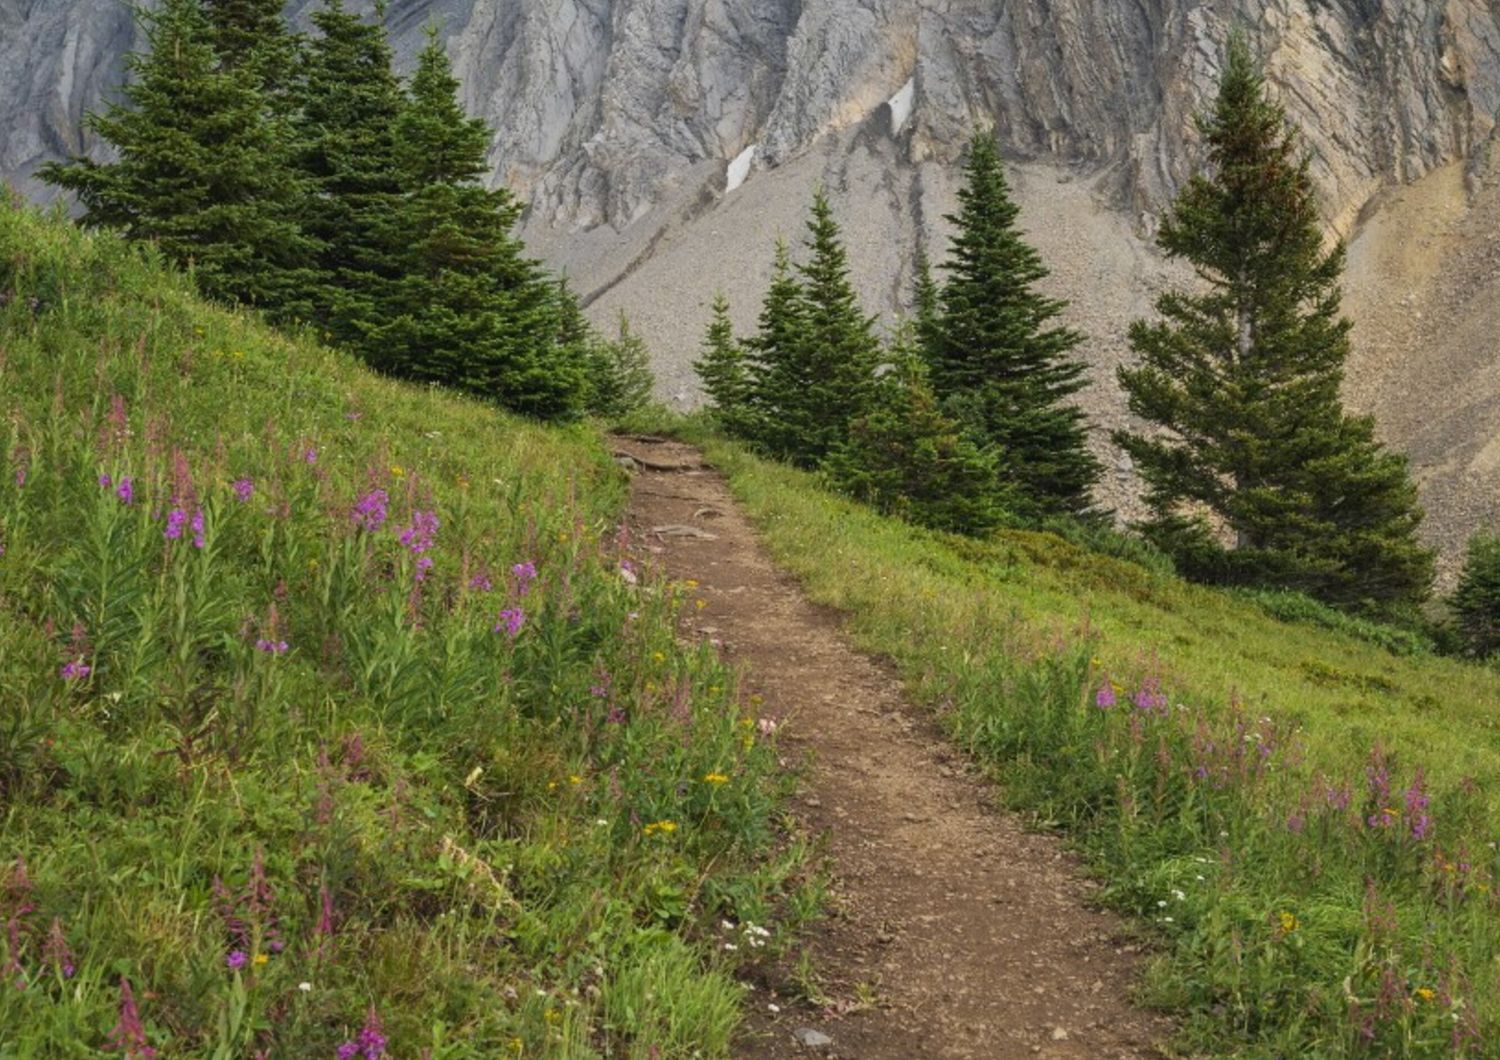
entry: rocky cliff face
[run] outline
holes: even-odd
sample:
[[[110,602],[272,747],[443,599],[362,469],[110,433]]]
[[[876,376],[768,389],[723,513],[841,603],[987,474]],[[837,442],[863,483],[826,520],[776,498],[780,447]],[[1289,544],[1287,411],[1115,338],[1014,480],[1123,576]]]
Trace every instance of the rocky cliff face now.
[[[1144,311],[1167,273],[1149,248],[1153,218],[1194,161],[1192,114],[1210,92],[1228,26],[1249,30],[1290,113],[1305,129],[1332,229],[1350,236],[1384,189],[1439,172],[1454,174],[1465,205],[1480,192],[1500,113],[1500,0],[393,0],[386,13],[399,56],[409,63],[430,20],[441,26],[473,110],[494,126],[494,176],[531,201],[524,232],[534,247],[570,272],[600,318],[624,308],[656,345],[665,395],[692,400],[690,358],[714,288],[726,288],[744,325],[752,322],[776,232],[796,238],[811,185],[825,183],[843,215],[872,308],[899,309],[912,245],[924,238],[940,249],[955,159],[972,129],[994,127],[1011,162],[1027,225],[1055,268],[1054,289],[1075,302],[1074,320],[1094,337],[1087,352],[1100,370],[1091,409],[1106,428],[1123,417],[1111,372],[1128,318]],[[0,173],[40,196],[29,175],[40,162],[67,152],[97,149],[80,130],[83,113],[113,91],[137,32],[116,0],[0,0]],[[1130,469],[1121,466],[1110,497],[1128,505]],[[1382,395],[1355,386],[1350,396],[1367,408],[1383,407]],[[292,0],[291,13],[305,18],[310,0]],[[1458,353],[1473,362],[1494,350]]]

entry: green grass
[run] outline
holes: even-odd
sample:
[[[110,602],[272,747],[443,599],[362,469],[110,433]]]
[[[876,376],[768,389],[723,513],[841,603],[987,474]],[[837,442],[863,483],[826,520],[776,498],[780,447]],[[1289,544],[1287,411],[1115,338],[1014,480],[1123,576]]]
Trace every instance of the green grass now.
[[[743,989],[719,921],[770,923],[780,937],[811,911],[799,890],[802,854],[782,841],[773,814],[785,782],[733,678],[713,655],[674,640],[679,590],[647,570],[622,574],[631,554],[616,527],[625,484],[591,427],[545,428],[502,416],[483,405],[376,379],[345,357],[197,300],[187,281],[113,238],[91,235],[0,201],[0,1058],[96,1056],[101,1048],[166,1057],[325,1056],[377,1020],[394,1057],[727,1055]],[[137,1032],[123,996],[127,982],[141,1023]]]
[[[1287,623],[1272,616],[1284,603],[1195,587],[1159,570],[1087,551],[1051,534],[1007,532],[982,542],[933,534],[886,519],[822,491],[816,479],[755,458],[733,444],[699,434],[781,564],[800,579],[813,599],[843,609],[859,644],[897,660],[913,689],[936,708],[958,740],[992,768],[1013,804],[1032,810],[1041,826],[1068,829],[1106,884],[1107,901],[1145,923],[1163,946],[1148,978],[1144,999],[1180,1015],[1184,1050],[1248,1056],[1446,1055],[1483,1053],[1500,1047],[1500,907],[1495,894],[1500,785],[1500,674],[1433,655],[1395,632],[1311,614],[1312,622]]]

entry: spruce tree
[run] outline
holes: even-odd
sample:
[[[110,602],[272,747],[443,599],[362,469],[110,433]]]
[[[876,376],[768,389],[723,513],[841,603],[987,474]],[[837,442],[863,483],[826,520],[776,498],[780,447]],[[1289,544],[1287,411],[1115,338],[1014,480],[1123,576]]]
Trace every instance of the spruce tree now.
[[[1339,283],[1345,257],[1342,245],[1325,248],[1306,154],[1280,106],[1271,100],[1244,38],[1232,38],[1215,107],[1199,121],[1208,153],[1208,169],[1186,184],[1161,228],[1158,243],[1169,257],[1188,260],[1204,282],[1197,290],[1169,292],[1156,303],[1160,321],[1134,323],[1129,337],[1141,363],[1119,371],[1133,413],[1162,430],[1148,434],[1117,432],[1116,441],[1132,457],[1146,485],[1152,516],[1142,529],[1189,573],[1213,580],[1277,585],[1305,591],[1337,605],[1388,608],[1411,604],[1427,595],[1432,575],[1432,555],[1415,537],[1421,514],[1405,461],[1378,445],[1371,419],[1346,417],[1339,398],[1350,325],[1341,315]]]
[[[755,349],[761,364],[756,387],[761,445],[768,451],[803,467],[815,467],[844,436],[850,419],[866,412],[879,362],[879,346],[873,332],[873,320],[862,312],[849,277],[847,254],[826,195],[816,192],[807,225],[807,263],[795,267],[797,279],[790,274],[783,246],[778,248],[776,271],[762,311],[762,325]]]
[[[801,348],[805,338],[805,310],[802,289],[796,278],[785,241],[777,239],[772,278],[759,315],[757,335],[747,344],[748,412],[745,423],[749,439],[762,453],[789,460],[798,452],[797,440],[805,426],[796,418],[801,408],[795,397],[810,384],[808,359]]]
[[[117,162],[97,163],[80,158],[43,167],[42,178],[79,196],[85,224],[118,228],[130,239],[154,241],[169,258],[191,267],[204,294],[261,307],[277,317],[304,317],[312,308],[305,300],[313,275],[309,270],[316,248],[294,220],[305,190],[289,156],[288,125],[271,110],[252,72],[220,68],[211,43],[211,29],[196,0],[166,0],[156,11],[142,14],[149,51],[128,56],[124,101],[88,118],[89,126],[118,151]]]
[[[591,397],[589,410],[597,415],[617,420],[643,408],[649,403],[655,380],[651,372],[649,351],[643,339],[631,329],[626,314],[620,312],[617,333],[613,339],[596,341],[590,373]]]
[[[727,297],[722,290],[716,293],[712,306],[711,317],[698,358],[693,366],[710,398],[715,415],[723,429],[732,436],[745,436],[750,403],[750,376],[744,347],[734,335]]]
[[[881,358],[880,345],[874,331],[874,318],[863,313],[849,276],[846,248],[824,191],[815,192],[805,243],[809,259],[800,267],[805,333],[800,345],[808,361],[809,388],[795,398],[807,429],[800,442],[806,463],[816,464],[844,438],[850,420],[867,412]]]
[[[1101,469],[1087,448],[1085,415],[1068,400],[1086,385],[1084,364],[1070,356],[1081,341],[1079,333],[1054,323],[1067,303],[1042,296],[1034,287],[1049,274],[1036,251],[1024,241],[1017,226],[1019,209],[1011,198],[995,142],[987,135],[971,141],[958,213],[947,217],[955,230],[935,311],[918,306],[921,335],[931,367],[932,385],[944,402],[985,444],[998,450],[1002,478],[1017,487],[1036,515],[1083,514],[1091,509],[1090,491]]]
[[[1000,526],[1006,516],[1006,503],[998,480],[996,454],[977,447],[957,422],[944,415],[926,379],[927,368],[917,350],[912,328],[899,331],[892,355],[892,367],[876,382],[868,412],[850,421],[847,437],[838,443],[824,462],[824,471],[835,488],[879,510],[939,530],[982,535]]]
[[[510,232],[520,208],[506,191],[483,188],[489,134],[483,122],[467,117],[457,99],[458,86],[445,51],[434,33],[420,56],[407,99],[394,125],[392,151],[400,194],[374,239],[389,249],[397,277],[386,281],[358,318],[350,320],[358,347],[371,364],[394,375],[454,386],[487,397],[517,411],[544,417],[566,416],[579,410],[584,380],[574,351],[559,344],[558,327],[559,304],[551,281]]]
[[[288,114],[294,102],[292,91],[298,73],[301,41],[290,32],[283,16],[284,4],[281,0],[201,0],[210,28],[210,41],[223,69],[246,69],[256,77],[260,87],[279,114]]]
[[[305,230],[321,244],[321,321],[338,342],[357,348],[365,329],[374,322],[374,307],[388,295],[387,286],[401,275],[400,248],[392,243],[390,219],[397,206],[401,189],[393,134],[402,110],[402,93],[391,66],[391,51],[383,24],[368,24],[344,7],[343,0],[326,0],[311,18],[319,33],[307,47],[305,76],[298,87],[297,139],[301,166],[312,186],[301,217]]]
[[[1465,560],[1452,604],[1460,636],[1466,650],[1477,657],[1488,658],[1500,650],[1500,535],[1484,532],[1473,535],[1467,545]]]

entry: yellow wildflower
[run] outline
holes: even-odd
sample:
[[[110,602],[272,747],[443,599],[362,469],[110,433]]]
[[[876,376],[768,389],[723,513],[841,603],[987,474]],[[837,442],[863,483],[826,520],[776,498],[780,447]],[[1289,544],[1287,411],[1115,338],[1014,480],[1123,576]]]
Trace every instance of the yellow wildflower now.
[[[693,589],[697,588],[699,584],[695,579],[688,579],[683,582],[683,584],[686,588]]]
[[[574,786],[582,785],[582,778],[578,775],[570,775],[569,780],[570,784]]]
[[[269,959],[268,955],[261,953],[257,953],[252,959],[252,963],[257,966],[262,966],[268,963]]]
[[[1296,917],[1290,911],[1282,911],[1279,915],[1279,921],[1281,930],[1284,935],[1289,935],[1298,929],[1299,923]]]
[[[696,609],[701,610],[706,607],[706,600],[699,598],[694,601]]]
[[[721,785],[725,783],[730,779],[726,774],[711,772],[704,775],[704,782],[714,785]]]
[[[665,661],[665,656],[663,652],[658,651],[653,653],[652,657],[654,662],[660,663]]]
[[[1435,997],[1435,992],[1430,988],[1422,987],[1414,991],[1417,997],[1424,1001],[1432,1001]]]
[[[669,834],[674,833],[677,827],[675,822],[671,820],[661,820],[649,824],[644,827],[643,831],[648,836],[654,835],[658,833]]]
[[[405,469],[400,465],[394,464],[389,467],[389,471],[392,477],[399,478],[404,477],[405,473]]]

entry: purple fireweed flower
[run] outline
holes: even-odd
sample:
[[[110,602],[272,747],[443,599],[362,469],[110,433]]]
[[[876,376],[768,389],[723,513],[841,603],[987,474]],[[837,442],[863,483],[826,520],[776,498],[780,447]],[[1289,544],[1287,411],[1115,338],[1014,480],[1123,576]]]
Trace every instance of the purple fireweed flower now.
[[[232,489],[237,499],[241,503],[245,503],[249,501],[253,495],[254,491],[254,485],[252,480],[247,477],[243,477],[236,480],[232,483]]]
[[[1160,689],[1159,679],[1153,677],[1146,680],[1138,691],[1133,695],[1133,702],[1136,709],[1143,712],[1163,712],[1167,708],[1168,698]]]
[[[432,546],[440,523],[435,513],[418,510],[412,513],[411,522],[399,535],[400,543],[414,554],[419,555],[429,550]]]
[[[134,501],[134,481],[132,477],[128,476],[122,476],[117,485],[115,492],[117,497],[122,504],[131,505]]]
[[[483,592],[490,592],[493,588],[493,583],[490,577],[485,572],[481,572],[474,575],[468,583],[468,587],[472,590]]]
[[[107,473],[101,473],[98,477],[98,484],[101,489],[109,489],[113,484],[111,476]]]
[[[231,970],[238,970],[243,968],[247,964],[249,959],[247,954],[241,950],[234,950],[227,955],[225,961],[227,967]]]
[[[1098,709],[1105,710],[1112,708],[1117,704],[1117,698],[1113,686],[1107,681],[1096,691],[1095,705]]]
[[[65,680],[72,681],[87,678],[91,672],[91,667],[80,658],[66,663],[60,668],[60,676]]]
[[[205,526],[204,515],[201,509],[196,509],[189,522],[189,528],[193,534],[193,546],[199,550],[205,547]]]
[[[1419,841],[1425,839],[1431,830],[1432,818],[1426,813],[1430,800],[1424,789],[1424,773],[1419,767],[1410,785],[1403,794],[1404,803],[1412,837]]]
[[[356,1057],[362,1057],[366,1060],[380,1060],[385,1054],[387,1039],[383,1032],[378,1015],[372,1005],[368,1012],[363,1026],[354,1039],[345,1042],[336,1049],[337,1060],[352,1060]]]
[[[289,644],[285,639],[274,641],[262,638],[257,640],[256,645],[256,649],[261,652],[277,656],[284,654],[289,650]]]
[[[516,638],[521,630],[525,621],[525,612],[520,608],[508,608],[502,610],[499,615],[499,619],[493,629],[494,633],[506,632],[511,639]]]
[[[42,962],[52,967],[66,979],[72,978],[75,973],[74,957],[68,944],[59,918],[53,917],[42,951]]]
[[[368,532],[376,532],[385,522],[388,515],[388,493],[382,489],[373,489],[361,496],[356,503],[353,510],[353,517],[362,529]]]
[[[517,596],[525,597],[537,575],[536,567],[533,562],[527,561],[513,565],[511,572],[516,581]]]
[[[302,455],[302,459],[306,464],[311,465],[316,464],[318,457],[318,453],[315,447],[308,447]]]
[[[183,509],[174,507],[168,514],[165,528],[163,532],[165,538],[169,540],[176,540],[180,538],[188,518],[187,514]]]
[[[1287,830],[1293,834],[1301,834],[1304,829],[1306,820],[1305,815],[1299,812],[1289,815],[1286,822]]]
[[[108,1048],[112,1051],[120,1051],[128,1058],[147,1060],[156,1056],[156,1050],[149,1044],[129,980],[122,975],[120,982],[120,1001],[118,1022],[110,1033]]]

